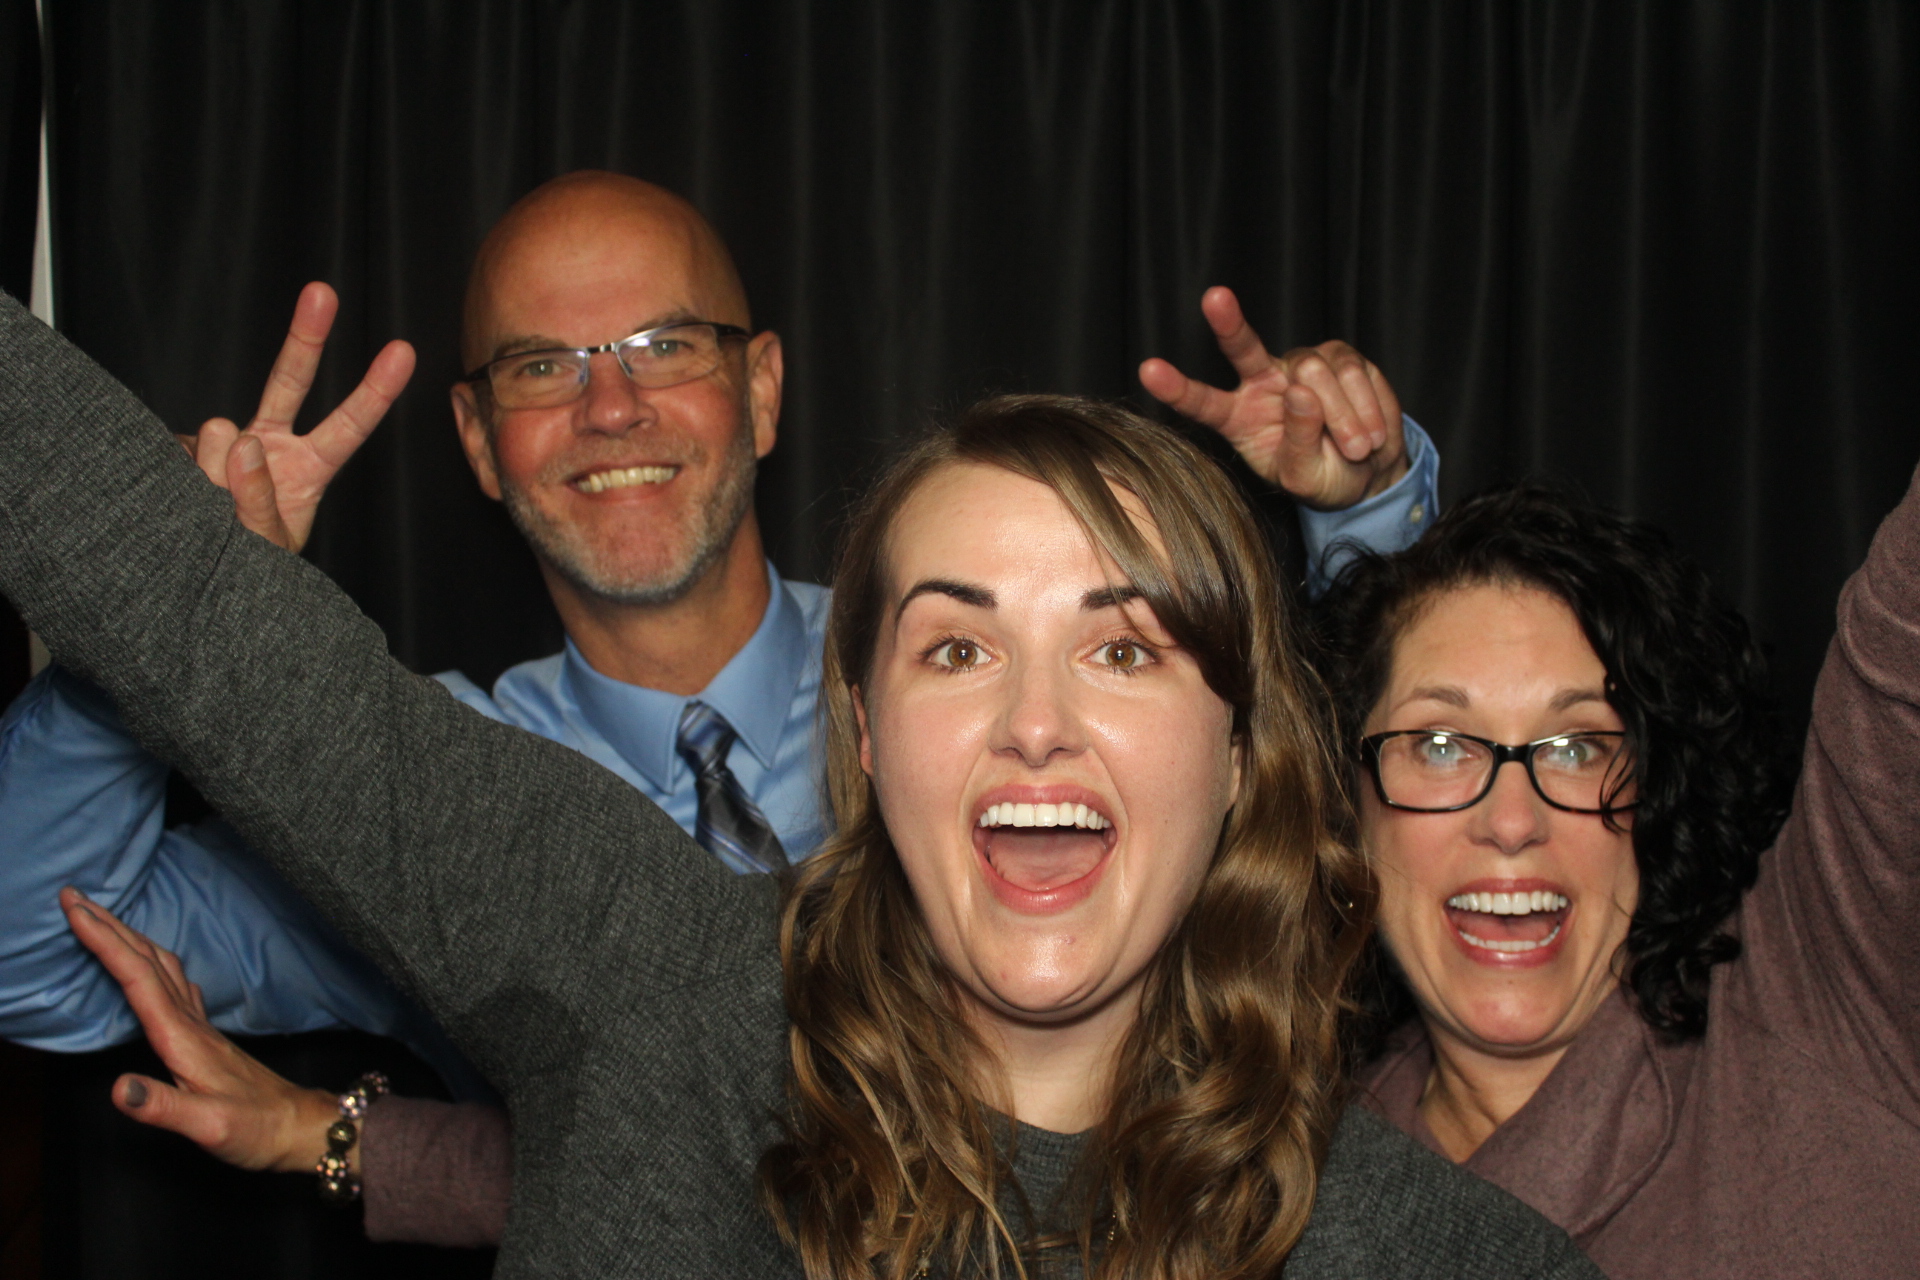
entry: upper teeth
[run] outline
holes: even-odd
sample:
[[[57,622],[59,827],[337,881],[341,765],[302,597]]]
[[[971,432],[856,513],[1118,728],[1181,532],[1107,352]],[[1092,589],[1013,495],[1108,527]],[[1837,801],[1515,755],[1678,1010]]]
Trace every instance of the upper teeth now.
[[[596,493],[611,489],[642,484],[663,483],[672,478],[676,469],[670,466],[644,465],[598,472],[588,475],[577,482],[577,487],[586,493]]]
[[[1050,827],[1069,826],[1101,831],[1110,825],[1109,819],[1081,804],[1040,804],[1007,802],[991,805],[981,816],[977,825],[984,827],[1006,826],[1019,827]]]
[[[1565,910],[1569,905],[1569,900],[1564,896],[1544,891],[1506,893],[1465,893],[1456,895],[1447,901],[1448,906],[1455,909],[1497,915],[1519,915],[1548,910]]]

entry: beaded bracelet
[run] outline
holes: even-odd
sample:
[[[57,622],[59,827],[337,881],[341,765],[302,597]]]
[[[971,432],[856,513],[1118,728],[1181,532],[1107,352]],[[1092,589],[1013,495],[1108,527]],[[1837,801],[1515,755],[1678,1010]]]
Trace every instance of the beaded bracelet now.
[[[325,1203],[342,1205],[350,1203],[361,1195],[361,1181],[352,1173],[347,1154],[358,1139],[357,1123],[363,1119],[374,1100],[389,1093],[390,1087],[385,1075],[375,1070],[361,1075],[349,1090],[339,1096],[341,1118],[329,1126],[326,1135],[328,1149],[317,1165],[320,1197]]]

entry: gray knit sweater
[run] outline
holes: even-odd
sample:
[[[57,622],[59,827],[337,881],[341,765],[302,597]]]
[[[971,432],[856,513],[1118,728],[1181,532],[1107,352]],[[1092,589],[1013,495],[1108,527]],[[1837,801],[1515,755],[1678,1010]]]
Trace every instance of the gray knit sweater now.
[[[382,634],[319,571],[239,528],[226,495],[209,485],[134,396],[10,300],[0,295],[0,587],[64,662],[110,691],[140,741],[175,765],[320,908],[435,1015],[505,1096],[514,1116],[515,1194],[499,1276],[794,1276],[799,1268],[755,1206],[751,1175],[783,1093],[785,1019],[774,933],[775,881],[729,874],[638,792],[569,749],[479,716],[389,658]],[[1295,1276],[1578,1276],[1595,1274],[1563,1234],[1501,1191],[1468,1177],[1370,1117],[1350,1116],[1329,1164],[1312,1224],[1288,1271]]]

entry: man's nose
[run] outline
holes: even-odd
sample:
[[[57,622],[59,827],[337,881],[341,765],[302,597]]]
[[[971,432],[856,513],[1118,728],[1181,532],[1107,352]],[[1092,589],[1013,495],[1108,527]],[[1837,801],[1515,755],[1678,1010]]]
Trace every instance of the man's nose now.
[[[1015,669],[1001,687],[1005,700],[996,725],[992,747],[997,751],[1016,755],[1030,767],[1039,768],[1057,756],[1077,754],[1087,744],[1084,725],[1076,708],[1071,676],[1047,664],[1026,664]]]
[[[628,376],[616,356],[610,352],[600,352],[591,357],[588,366],[588,380],[581,399],[586,427],[603,432],[624,432],[650,417],[651,407],[641,389]]]
[[[1517,854],[1547,838],[1549,817],[1547,805],[1534,788],[1522,761],[1507,761],[1498,768],[1491,790],[1474,810],[1476,835],[1508,854]]]

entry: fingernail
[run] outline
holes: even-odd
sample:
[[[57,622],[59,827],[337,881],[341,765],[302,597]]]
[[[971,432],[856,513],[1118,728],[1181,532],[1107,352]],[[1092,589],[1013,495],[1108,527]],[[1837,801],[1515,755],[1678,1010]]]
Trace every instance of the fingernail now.
[[[125,1092],[125,1106],[136,1109],[144,1106],[147,1100],[148,1092],[146,1086],[143,1081],[137,1079],[130,1081]]]

